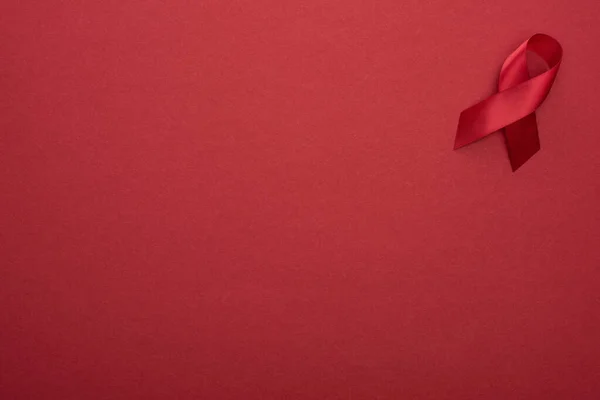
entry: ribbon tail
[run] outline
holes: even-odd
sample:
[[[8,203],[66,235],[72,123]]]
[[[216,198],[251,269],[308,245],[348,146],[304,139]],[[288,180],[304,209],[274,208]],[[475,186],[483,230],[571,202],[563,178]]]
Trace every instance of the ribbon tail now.
[[[483,125],[480,117],[485,108],[481,102],[465,110],[460,114],[457,131],[455,138],[454,148],[455,150],[468,145],[476,141],[481,139],[491,133],[493,133],[480,126]]]
[[[504,134],[506,141],[506,145],[510,162],[513,172],[523,165],[528,160],[540,149],[540,144],[536,118],[536,114],[533,113],[507,126],[504,130]]]

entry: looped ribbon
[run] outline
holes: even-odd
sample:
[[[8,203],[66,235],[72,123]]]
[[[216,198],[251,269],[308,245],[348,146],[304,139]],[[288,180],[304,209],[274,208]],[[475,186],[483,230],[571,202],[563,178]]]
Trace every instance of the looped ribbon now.
[[[546,98],[555,79],[562,59],[562,46],[553,38],[544,34],[535,34],[523,43],[507,58],[502,66],[498,82],[498,92],[477,104],[463,111],[460,115],[454,149],[468,145],[488,135],[504,128],[505,140],[512,169],[514,172],[540,149],[540,145],[535,111]],[[537,54],[549,66],[546,71],[534,77],[530,77],[527,58],[527,51]]]

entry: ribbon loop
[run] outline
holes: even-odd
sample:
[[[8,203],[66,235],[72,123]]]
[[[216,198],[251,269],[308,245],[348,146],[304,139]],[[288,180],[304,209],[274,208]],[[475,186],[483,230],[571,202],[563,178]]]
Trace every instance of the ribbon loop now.
[[[535,110],[540,106],[547,96],[554,81],[562,59],[562,46],[553,38],[544,34],[536,34],[520,45],[507,59],[502,66],[498,82],[498,92],[477,104],[463,111],[460,116],[455,141],[454,150],[467,145],[503,128],[509,157],[514,172],[540,149]],[[527,58],[527,51],[535,53],[547,64],[548,70],[534,77],[530,77]]]

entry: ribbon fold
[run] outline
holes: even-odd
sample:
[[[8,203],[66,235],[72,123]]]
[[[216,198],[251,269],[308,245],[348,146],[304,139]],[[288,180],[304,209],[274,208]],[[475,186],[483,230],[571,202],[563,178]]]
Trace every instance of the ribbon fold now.
[[[498,82],[498,92],[477,104],[464,110],[460,115],[454,146],[454,150],[470,144],[496,131],[503,129],[512,170],[515,171],[539,150],[540,146],[535,111],[546,98],[555,79],[562,59],[562,46],[553,38],[544,34],[535,34],[519,46],[504,62],[501,69]],[[547,64],[548,70],[534,77],[530,77],[527,55],[527,51],[535,53]]]

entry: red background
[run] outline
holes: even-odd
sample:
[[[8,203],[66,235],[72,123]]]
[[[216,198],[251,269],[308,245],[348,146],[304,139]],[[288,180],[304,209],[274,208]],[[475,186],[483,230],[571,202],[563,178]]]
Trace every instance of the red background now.
[[[600,1],[388,0],[27,1],[3,0],[0,6],[0,327],[0,399],[595,399],[600,398],[600,183],[598,90],[600,86]],[[500,133],[459,151],[451,151],[459,112],[493,92],[501,63],[520,43],[537,31],[549,34],[561,41],[566,54],[554,88],[538,113],[542,150],[513,174]]]

